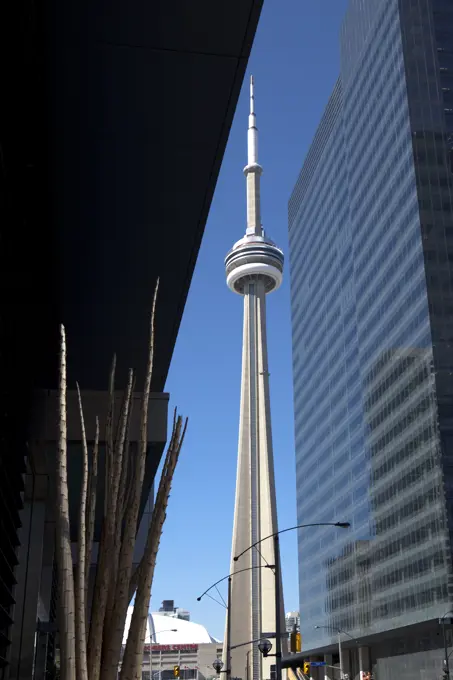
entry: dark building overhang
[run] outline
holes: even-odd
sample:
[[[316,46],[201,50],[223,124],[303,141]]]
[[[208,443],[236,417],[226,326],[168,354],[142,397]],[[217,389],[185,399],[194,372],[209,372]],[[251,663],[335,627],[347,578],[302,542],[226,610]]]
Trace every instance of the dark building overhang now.
[[[153,394],[163,391],[181,319],[263,0],[148,0],[113,0],[107,3],[96,0],[21,0],[0,9],[2,104],[0,108],[0,282],[3,300],[0,311],[0,398],[1,464],[0,504],[3,508],[0,541],[11,577],[0,600],[5,616],[0,622],[0,668],[7,663],[12,596],[25,458],[31,430],[34,389],[54,390],[57,386],[58,326],[62,321],[67,328],[69,389],[78,381],[83,391],[106,390],[112,353],[117,352],[117,388],[123,388],[128,367],[138,370],[137,391],[142,389],[151,298],[157,276],[161,279],[157,312]],[[145,486],[148,490],[165,443],[159,440],[148,462]]]
[[[68,389],[73,390],[77,379],[83,391],[106,391],[112,355],[117,354],[117,389],[124,388],[128,367],[137,369],[137,392],[142,389],[146,359],[151,302],[156,279],[160,277],[157,312],[152,392],[162,393],[263,0],[172,0],[129,1],[73,0],[25,0],[14,5],[16,17],[0,23],[9,33],[1,45],[15,47],[3,60],[2,106],[0,112],[0,271],[2,295],[0,334],[4,452],[26,456],[25,442],[30,433],[33,392],[57,388],[58,326],[63,321],[67,332]],[[158,447],[160,458],[164,441]]]
[[[175,0],[92,2],[50,0],[40,3],[18,3],[16,67],[5,74],[1,134],[5,220],[2,228],[4,265],[3,276],[9,299],[6,319],[10,358],[18,365],[25,362],[34,386],[53,389],[56,385],[57,324],[64,322],[67,328],[69,381],[78,380],[83,389],[106,389],[111,355],[117,352],[120,385],[130,365],[143,370],[152,293],[157,276],[161,278],[157,316],[153,391],[163,389],[263,0]]]

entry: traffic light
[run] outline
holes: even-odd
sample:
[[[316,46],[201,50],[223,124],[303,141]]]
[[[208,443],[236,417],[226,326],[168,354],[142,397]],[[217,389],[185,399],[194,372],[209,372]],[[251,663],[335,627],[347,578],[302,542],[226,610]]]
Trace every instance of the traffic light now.
[[[301,636],[300,632],[295,631],[291,633],[290,638],[290,651],[293,653],[297,653],[301,651]]]
[[[175,678],[180,678],[180,667],[179,665],[175,665],[173,668],[173,674]]]
[[[310,662],[308,661],[304,661],[303,667],[303,671],[304,675],[309,675],[310,673]]]

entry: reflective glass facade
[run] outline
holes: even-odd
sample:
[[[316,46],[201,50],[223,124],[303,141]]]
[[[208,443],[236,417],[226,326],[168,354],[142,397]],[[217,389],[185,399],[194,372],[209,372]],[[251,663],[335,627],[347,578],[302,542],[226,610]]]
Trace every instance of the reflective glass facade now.
[[[320,647],[336,639],[329,626],[359,637],[440,617],[452,604],[451,551],[453,476],[453,162],[451,155],[453,124],[453,1],[445,0],[351,0],[341,33],[341,72],[290,199],[289,212],[298,519],[300,523],[350,520],[352,530],[312,529],[299,533],[300,619],[304,650]]]

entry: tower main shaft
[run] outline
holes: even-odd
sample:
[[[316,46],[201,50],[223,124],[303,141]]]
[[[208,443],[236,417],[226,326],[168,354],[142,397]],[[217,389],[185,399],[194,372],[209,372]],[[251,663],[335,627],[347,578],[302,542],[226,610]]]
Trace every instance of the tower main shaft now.
[[[231,573],[247,570],[231,578],[231,640],[225,639],[224,654],[229,643],[231,647],[259,639],[263,634],[276,632],[275,593],[275,574],[266,565],[275,563],[273,540],[265,540],[258,547],[248,551],[236,562],[232,559],[254,543],[277,531],[277,518],[271,426],[266,324],[266,294],[279,287],[282,280],[283,252],[265,236],[261,224],[260,199],[260,180],[262,169],[258,162],[258,143],[252,78],[248,138],[248,163],[244,170],[247,180],[247,227],[245,236],[235,244],[225,259],[227,283],[231,290],[244,297],[244,312],[240,416],[236,490],[233,530]],[[246,677],[250,680],[264,680],[269,679],[273,658],[262,658],[255,643],[231,650],[231,677]],[[278,616],[284,617],[283,606]]]

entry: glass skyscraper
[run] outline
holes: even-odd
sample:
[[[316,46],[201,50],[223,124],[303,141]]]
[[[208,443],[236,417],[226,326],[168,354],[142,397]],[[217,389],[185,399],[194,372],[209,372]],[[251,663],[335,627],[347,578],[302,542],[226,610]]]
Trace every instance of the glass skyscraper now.
[[[453,0],[351,0],[341,31],[341,71],[289,201],[289,213],[298,522],[351,521],[350,531],[317,528],[299,533],[300,623],[304,650],[332,652],[338,629],[360,642],[370,648],[370,664],[381,677],[434,680],[442,665],[442,639],[438,621],[453,605],[451,534],[453,527]],[[358,672],[359,666],[353,652],[350,673]]]

